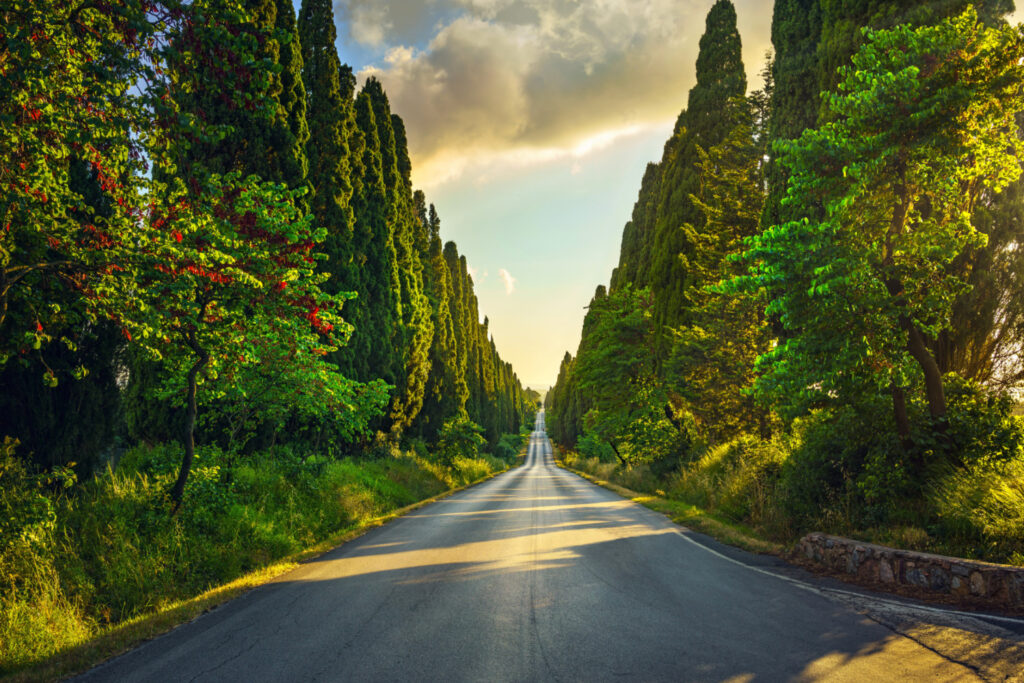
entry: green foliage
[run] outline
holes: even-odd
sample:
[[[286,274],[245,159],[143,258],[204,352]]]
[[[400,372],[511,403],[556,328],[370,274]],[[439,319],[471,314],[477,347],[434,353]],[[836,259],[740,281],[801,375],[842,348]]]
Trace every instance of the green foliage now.
[[[483,428],[462,415],[446,420],[438,434],[437,447],[437,454],[440,462],[448,467],[454,466],[458,458],[474,458],[487,443],[483,437]]]
[[[941,419],[945,410],[938,370],[923,341],[948,325],[952,300],[962,289],[962,282],[946,267],[959,253],[984,241],[970,221],[970,212],[983,188],[1000,189],[1021,173],[1010,151],[1021,149],[1014,116],[1024,104],[1020,94],[1021,68],[1014,59],[993,58],[1021,52],[1022,37],[1010,28],[984,29],[971,12],[933,27],[872,32],[850,68],[844,68],[842,90],[827,99],[837,119],[783,147],[792,177],[787,201],[796,207],[824,203],[824,218],[808,217],[772,227],[751,241],[748,257],[756,264],[754,274],[740,280],[750,290],[767,289],[772,299],[768,307],[793,334],[758,363],[766,373],[759,389],[787,405],[802,406],[837,397],[842,402],[871,386],[904,388],[923,372],[933,419]]]
[[[689,93],[687,108],[679,115],[673,136],[666,145],[661,165],[662,174],[653,241],[650,278],[639,286],[649,285],[654,296],[654,320],[660,335],[668,335],[668,328],[690,323],[689,287],[693,279],[689,263],[698,248],[692,243],[691,232],[681,229],[686,224],[699,233],[704,227],[704,216],[691,197],[700,193],[699,149],[706,150],[722,142],[734,123],[721,114],[724,103],[746,95],[746,78],[741,55],[741,41],[736,25],[736,10],[729,0],[717,0],[707,15],[705,32],[701,38],[696,67],[696,84]],[[659,345],[666,340],[659,337]]]
[[[691,285],[688,294],[691,308],[690,323],[673,331],[671,355],[664,374],[673,379],[707,437],[721,442],[767,420],[765,411],[756,405],[749,390],[755,381],[754,360],[768,349],[769,329],[763,317],[763,297],[758,293],[751,294],[725,290],[720,284],[741,273],[730,259],[741,251],[743,241],[759,232],[763,194],[761,178],[762,143],[754,138],[751,106],[745,99],[733,99],[720,115],[734,124],[722,143],[706,151],[699,150],[700,160],[697,165],[702,178],[701,193],[692,199],[704,216],[702,231],[691,225],[683,226],[696,251],[689,260]]]
[[[343,244],[351,239],[354,219],[351,207],[353,188],[350,177],[352,165],[346,124],[352,104],[343,97],[340,62],[335,47],[336,33],[331,0],[303,0],[297,23],[302,67],[301,76],[306,98],[305,108],[309,137],[306,147],[309,180],[314,192],[310,208],[319,225],[328,229],[334,239],[329,250],[332,269],[348,268],[349,258]]]
[[[602,463],[619,463],[610,445],[601,437],[596,434],[589,432],[585,432],[578,440],[575,447],[579,454],[585,458],[593,458]]]
[[[807,129],[816,126],[819,108],[818,60],[817,51],[822,29],[821,20],[821,0],[776,0],[773,12],[771,34],[775,53],[771,68],[771,76],[774,85],[769,106],[768,137],[772,140],[789,140],[797,138]],[[782,203],[786,190],[788,174],[778,161],[778,156],[769,148],[770,155],[765,175],[767,188],[763,212],[763,226],[779,224],[789,217]]]
[[[502,435],[494,449],[493,456],[509,464],[514,463],[525,445],[528,437],[526,433],[521,432],[519,433],[507,433]]]

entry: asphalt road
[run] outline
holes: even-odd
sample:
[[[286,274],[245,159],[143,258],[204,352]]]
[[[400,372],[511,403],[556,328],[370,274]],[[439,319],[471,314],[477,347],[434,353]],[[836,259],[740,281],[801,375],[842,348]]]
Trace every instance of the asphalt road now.
[[[715,546],[654,513],[554,466],[541,415],[524,466],[414,512],[341,547],[81,677],[88,681],[360,681],[364,680],[513,681],[746,681],[825,680],[878,681],[1006,680],[1018,642],[1010,631],[986,632],[981,622],[920,612],[795,580],[770,560]]]

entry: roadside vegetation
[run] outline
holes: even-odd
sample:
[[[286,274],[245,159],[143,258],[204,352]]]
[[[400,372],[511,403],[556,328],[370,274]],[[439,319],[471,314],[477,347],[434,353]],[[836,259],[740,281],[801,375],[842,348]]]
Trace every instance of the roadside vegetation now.
[[[764,89],[748,96],[734,7],[720,0],[710,10],[696,66],[696,83],[660,162],[648,166],[609,287],[599,286],[590,304],[576,354],[565,353],[556,384],[546,398],[549,430],[569,465],[637,491],[653,492],[749,528],[774,542],[791,543],[812,529],[903,547],[1024,566],[1024,425],[1014,411],[1024,377],[1024,199],[1022,123],[1024,119],[1024,29],[1003,22],[1007,7],[999,2],[943,3],[776,1]]]

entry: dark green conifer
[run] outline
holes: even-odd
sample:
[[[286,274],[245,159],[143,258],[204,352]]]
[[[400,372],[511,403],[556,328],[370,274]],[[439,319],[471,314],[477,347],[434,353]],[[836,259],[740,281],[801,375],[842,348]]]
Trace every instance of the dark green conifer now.
[[[818,59],[817,52],[822,29],[820,0],[776,0],[772,20],[772,40],[774,55],[771,72],[773,84],[769,108],[768,134],[770,141],[796,139],[805,129],[816,127],[819,107]],[[765,226],[775,225],[783,221],[781,200],[785,195],[788,177],[777,160],[775,151],[768,145],[769,160],[766,173],[767,193],[762,221]]]
[[[707,16],[705,32],[701,39],[696,71],[696,84],[690,92],[687,109],[680,115],[673,138],[667,143],[662,165],[658,214],[654,233],[652,263],[649,284],[654,295],[654,319],[663,342],[667,329],[686,323],[688,276],[687,259],[692,256],[694,245],[688,241],[681,226],[689,224],[697,231],[702,230],[702,214],[691,199],[699,190],[698,149],[707,149],[721,142],[728,131],[728,124],[720,114],[724,103],[746,94],[746,79],[741,56],[741,42],[736,26],[736,12],[730,0],[717,0]]]
[[[340,271],[348,267],[351,255],[346,249],[352,233],[353,215],[350,205],[353,192],[348,168],[347,109],[352,103],[343,99],[340,79],[341,65],[335,47],[336,33],[331,0],[303,0],[297,24],[301,47],[302,77],[306,93],[306,115],[309,132],[307,148],[309,180],[314,192],[311,203],[311,210],[317,222],[329,230],[331,238],[324,248],[330,259],[326,268],[340,278]]]
[[[362,172],[358,192],[353,199],[356,226],[354,249],[361,273],[357,299],[350,303],[351,319],[356,328],[346,352],[351,364],[358,368],[357,378],[374,375],[396,385],[400,378],[401,366],[397,364],[394,350],[399,343],[398,286],[397,257],[391,237],[387,188],[384,181],[378,132],[371,99],[368,93],[363,92],[354,100],[355,120],[363,141],[360,165]]]
[[[401,369],[391,411],[392,431],[397,434],[410,425],[422,407],[430,365],[429,352],[433,333],[429,302],[423,292],[423,265],[416,247],[416,218],[414,214],[412,192],[405,174],[409,153],[405,147],[404,127],[396,116],[392,116],[387,98],[379,81],[369,78],[361,93],[369,96],[377,126],[382,171],[387,197],[387,214],[390,231],[389,238],[396,257],[395,278],[392,282],[392,295],[397,303],[395,319],[400,323],[392,350],[396,367]],[[393,123],[397,118],[401,129],[401,148],[396,139]]]
[[[288,152],[282,158],[282,181],[294,188],[306,185],[308,177],[308,159],[306,155],[306,146],[310,136],[306,116],[306,92],[302,77],[303,64],[300,39],[291,0],[276,0],[275,27],[282,38],[280,42],[279,55],[281,89],[279,101],[286,118],[290,135],[281,141],[282,148]],[[302,200],[308,204],[309,195]]]
[[[464,293],[466,287],[464,261],[459,255],[455,243],[450,241],[444,244],[443,256],[449,272],[452,291],[449,301],[453,330],[453,339],[455,352],[454,367],[454,392],[457,399],[455,403],[458,412],[465,412],[469,394],[469,388],[467,383],[468,363],[468,342],[465,324],[467,317],[465,309],[466,298]]]
[[[431,307],[431,316],[434,334],[430,349],[430,372],[423,407],[417,419],[418,432],[427,439],[433,439],[446,419],[457,416],[461,408],[460,396],[456,387],[458,364],[454,325],[451,306],[454,290],[449,269],[444,256],[440,236],[440,220],[432,203],[421,232],[427,236],[428,249],[426,254],[424,274],[424,288]],[[418,203],[423,199],[422,193],[417,193]]]

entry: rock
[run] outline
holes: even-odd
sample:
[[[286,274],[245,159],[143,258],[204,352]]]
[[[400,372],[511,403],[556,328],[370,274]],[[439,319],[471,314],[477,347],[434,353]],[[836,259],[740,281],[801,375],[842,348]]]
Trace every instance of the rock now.
[[[970,578],[970,586],[972,595],[984,596],[986,592],[985,580],[981,572],[976,571],[971,573]]]
[[[949,592],[950,582],[950,577],[946,570],[940,567],[933,567],[929,573],[929,586],[932,590],[942,592]]]
[[[879,561],[878,570],[878,576],[879,580],[885,583],[893,583],[895,579],[891,563],[888,559],[883,558]]]

